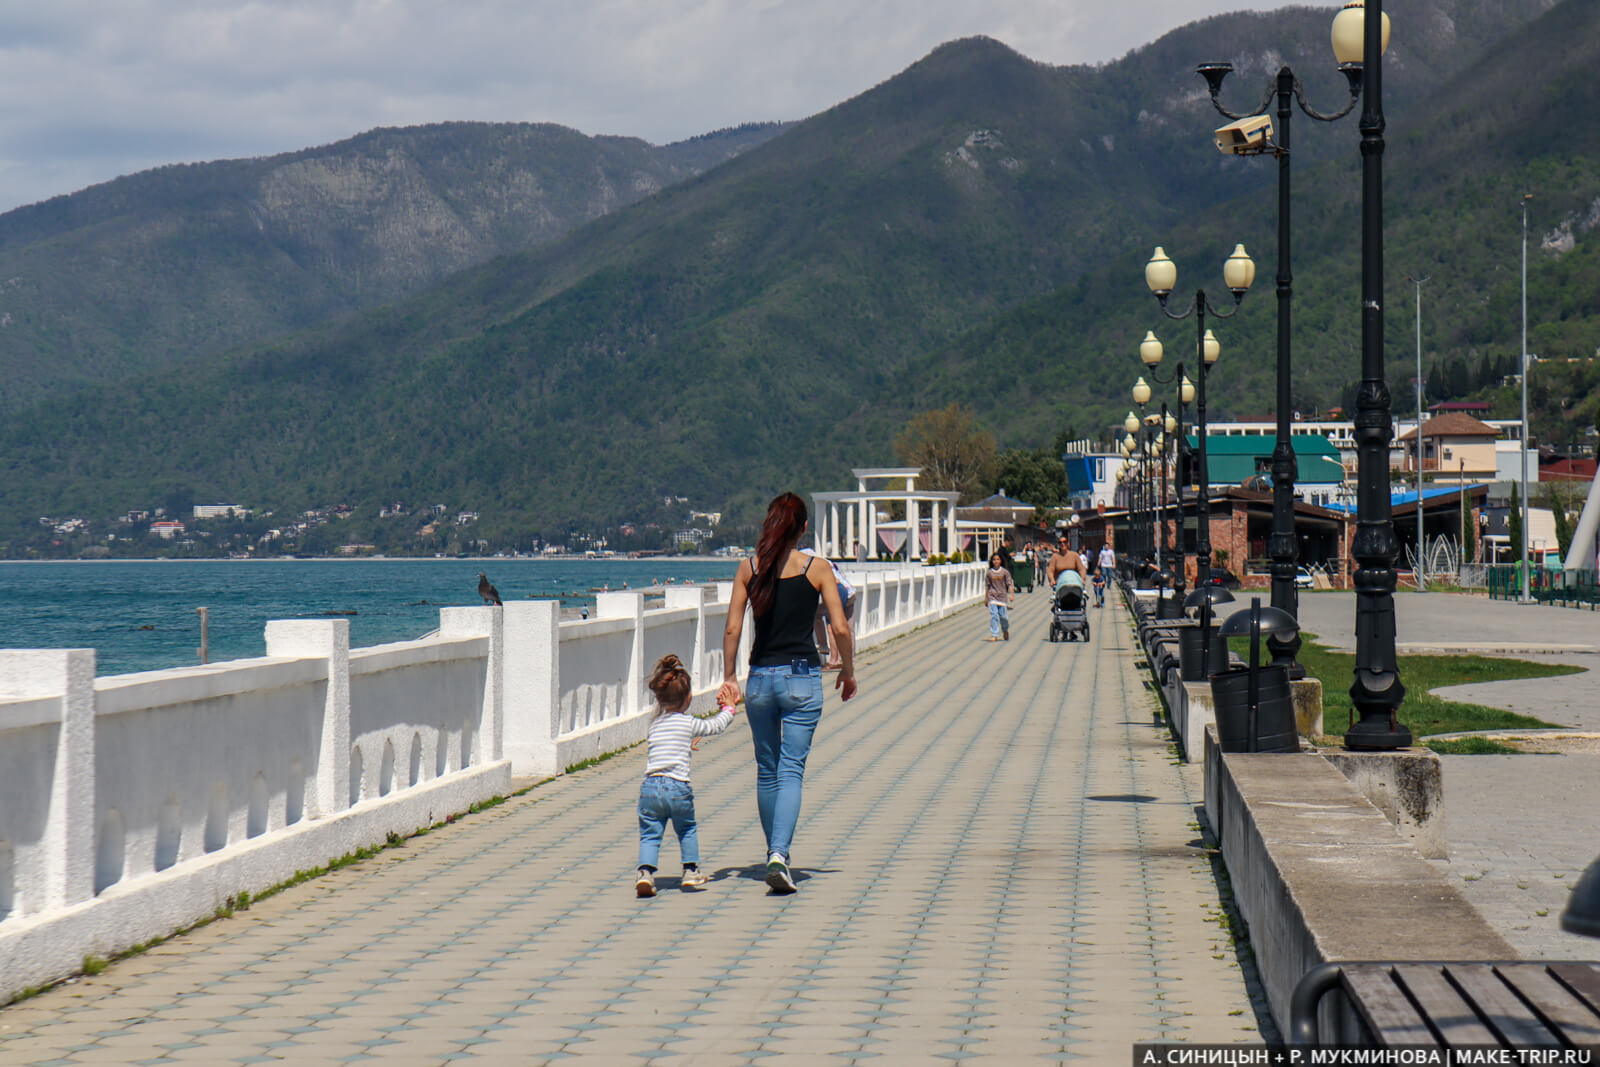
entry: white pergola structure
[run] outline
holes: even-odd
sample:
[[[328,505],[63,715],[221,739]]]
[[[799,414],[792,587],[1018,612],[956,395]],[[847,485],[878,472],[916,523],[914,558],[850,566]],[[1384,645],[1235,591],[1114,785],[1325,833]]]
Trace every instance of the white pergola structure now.
[[[857,540],[867,546],[869,557],[876,556],[879,528],[906,528],[909,560],[920,558],[921,505],[928,505],[935,546],[941,518],[947,529],[948,551],[953,553],[962,547],[955,514],[959,493],[918,490],[915,483],[921,472],[921,468],[870,468],[851,470],[858,483],[856,491],[820,492],[812,494],[815,550],[822,555],[833,558],[850,558]],[[907,519],[905,523],[878,523],[876,505],[882,501],[904,503]],[[889,483],[902,482],[904,487],[887,484],[875,489],[868,483]]]

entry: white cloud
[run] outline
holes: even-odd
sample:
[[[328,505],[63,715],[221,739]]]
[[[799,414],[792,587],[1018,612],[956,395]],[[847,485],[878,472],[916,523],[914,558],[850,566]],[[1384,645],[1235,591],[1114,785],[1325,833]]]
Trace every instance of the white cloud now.
[[[452,120],[553,121],[591,133],[631,134],[661,143],[744,121],[805,118],[892,76],[945,40],[977,34],[994,36],[1034,59],[1052,63],[1096,62],[1114,58],[1185,22],[1228,9],[1277,7],[1265,0],[1126,0],[1115,7],[1070,0],[559,0],[55,0],[0,0],[0,63],[10,87],[0,102],[0,210],[164,163],[269,154],[342,139],[372,127]]]

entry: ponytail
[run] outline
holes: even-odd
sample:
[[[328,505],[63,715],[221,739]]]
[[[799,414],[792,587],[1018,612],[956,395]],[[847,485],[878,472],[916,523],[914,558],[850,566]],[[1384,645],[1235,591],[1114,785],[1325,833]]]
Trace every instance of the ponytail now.
[[[771,608],[776,596],[776,587],[789,552],[797,543],[807,521],[808,513],[804,501],[793,492],[784,492],[770,502],[756,551],[755,572],[748,585],[749,602],[754,616],[764,616]]]
[[[658,703],[658,714],[682,710],[688,703],[692,690],[691,677],[677,655],[669,654],[662,657],[656,664],[648,683],[648,687]]]

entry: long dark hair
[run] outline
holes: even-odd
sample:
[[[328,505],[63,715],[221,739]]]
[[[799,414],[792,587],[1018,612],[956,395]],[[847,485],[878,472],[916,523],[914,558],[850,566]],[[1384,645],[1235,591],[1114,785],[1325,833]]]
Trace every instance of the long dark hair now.
[[[807,522],[808,512],[804,501],[793,492],[784,492],[770,502],[756,551],[755,573],[749,583],[749,600],[754,616],[764,615],[771,609],[776,593],[776,587],[789,551],[794,548]]]

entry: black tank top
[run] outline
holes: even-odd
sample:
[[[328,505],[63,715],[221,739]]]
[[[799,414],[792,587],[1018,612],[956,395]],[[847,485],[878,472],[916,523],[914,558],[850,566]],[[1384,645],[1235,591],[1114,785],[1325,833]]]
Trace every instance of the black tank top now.
[[[800,575],[778,579],[773,601],[767,613],[754,618],[754,633],[749,663],[754,667],[785,666],[798,659],[806,661],[813,667],[820,667],[821,661],[816,648],[813,629],[820,593],[805,576],[815,557],[811,557]]]

